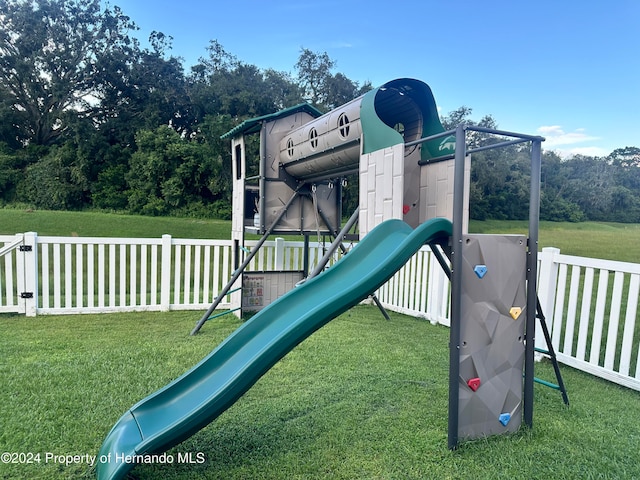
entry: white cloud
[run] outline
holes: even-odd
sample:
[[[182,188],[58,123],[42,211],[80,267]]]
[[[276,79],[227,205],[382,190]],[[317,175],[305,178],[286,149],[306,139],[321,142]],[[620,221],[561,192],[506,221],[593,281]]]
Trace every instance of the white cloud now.
[[[553,151],[563,158],[568,158],[575,155],[596,156],[605,156],[610,152],[600,147],[594,146],[585,146],[569,147],[573,145],[586,142],[594,142],[601,139],[587,134],[585,128],[578,128],[571,132],[565,132],[561,125],[553,125],[549,126],[541,126],[536,131],[547,140],[542,144],[544,149]]]
[[[538,133],[547,139],[544,143],[545,147],[550,147],[558,145],[568,145],[585,142],[599,140],[599,137],[591,136],[585,133],[585,129],[581,128],[577,129],[572,132],[565,132],[562,128],[562,126],[556,125],[551,126],[542,126],[537,129]]]
[[[332,48],[336,49],[349,48],[353,48],[354,46],[352,43],[344,41],[335,41],[330,43],[331,47]]]

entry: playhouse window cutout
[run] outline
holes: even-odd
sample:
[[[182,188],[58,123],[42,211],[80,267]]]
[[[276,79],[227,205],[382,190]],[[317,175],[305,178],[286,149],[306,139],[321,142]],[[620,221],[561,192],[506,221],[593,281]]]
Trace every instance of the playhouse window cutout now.
[[[339,133],[342,138],[347,138],[349,134],[350,127],[350,123],[349,119],[345,113],[343,113],[339,116],[338,121],[338,125]]]
[[[405,131],[405,127],[403,123],[398,122],[398,123],[395,124],[393,128],[399,133],[404,137]]]
[[[290,137],[287,141],[287,155],[291,158],[293,157],[294,153],[294,144],[292,139]]]
[[[236,178],[237,180],[241,179],[242,175],[242,161],[241,163],[242,156],[242,152],[241,145],[236,145],[234,155],[235,159],[236,171]]]
[[[315,150],[318,146],[318,134],[316,128],[312,128],[309,132],[309,139],[311,148]]]

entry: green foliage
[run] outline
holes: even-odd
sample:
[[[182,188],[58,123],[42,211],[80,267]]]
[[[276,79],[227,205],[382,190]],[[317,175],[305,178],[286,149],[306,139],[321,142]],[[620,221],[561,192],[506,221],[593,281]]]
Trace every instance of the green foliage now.
[[[0,3],[0,15],[3,20],[0,24],[0,88],[10,94],[10,110],[22,121],[16,124],[18,137],[40,145],[51,145],[65,132],[67,119],[73,116],[83,116],[94,109],[91,98],[99,97],[103,78],[102,73],[106,62],[116,54],[129,55],[132,41],[127,32],[136,26],[117,8],[101,10],[100,0],[40,0],[33,2],[7,0]]]
[[[2,203],[15,201],[16,197],[16,187],[22,175],[22,170],[20,167],[20,157],[12,152],[5,144],[0,143],[0,201]]]
[[[168,214],[172,212],[191,213],[199,211],[203,213],[207,211],[204,202],[211,203],[217,200],[225,193],[224,188],[218,181],[222,176],[221,171],[222,167],[220,159],[213,156],[209,143],[185,140],[171,128],[164,126],[153,130],[142,130],[136,136],[137,150],[131,157],[129,170],[127,174],[128,192],[128,207],[132,212],[155,216]]]
[[[371,90],[371,85],[368,81],[361,87],[358,83],[351,80],[341,73],[334,74],[330,73],[337,63],[325,52],[318,53],[303,47],[295,67],[298,73],[299,84],[303,91],[305,99],[319,109],[327,111],[337,107]]]
[[[77,151],[72,144],[67,143],[59,147],[52,147],[47,154],[37,162],[26,168],[24,180],[20,184],[22,198],[38,208],[72,210],[81,208],[84,203],[84,192],[86,188],[86,183],[77,163]]]
[[[335,71],[336,63],[327,53],[301,48],[294,75],[244,63],[212,39],[203,58],[185,75],[182,59],[169,55],[172,37],[153,30],[146,50],[132,34],[138,27],[120,8],[97,0],[0,0],[0,203],[22,202],[41,208],[72,209],[91,207],[152,215],[231,216],[231,157],[228,141],[219,137],[247,118],[269,114],[306,100],[325,111],[336,107],[372,89],[368,81],[362,85]],[[578,156],[564,160],[549,151],[544,154],[542,168],[541,218],[558,221],[611,220],[640,223],[640,148],[627,145],[605,158]],[[472,161],[471,216],[477,219],[519,219],[528,216],[528,152],[517,147],[475,154]],[[446,130],[461,124],[497,128],[497,122],[490,114],[474,122],[471,108],[463,106],[441,118]],[[353,176],[344,192],[344,215],[350,215],[358,203],[358,178]],[[256,176],[259,152],[256,135],[247,141],[248,170]],[[467,139],[471,148],[497,141],[485,133],[469,132]]]

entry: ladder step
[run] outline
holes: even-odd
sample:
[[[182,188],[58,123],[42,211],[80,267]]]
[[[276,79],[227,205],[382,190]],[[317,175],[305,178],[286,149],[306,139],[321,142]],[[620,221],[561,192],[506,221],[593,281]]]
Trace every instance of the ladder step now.
[[[551,388],[555,390],[561,390],[559,386],[555,384],[536,377],[534,377],[534,381],[537,383],[544,385]]]

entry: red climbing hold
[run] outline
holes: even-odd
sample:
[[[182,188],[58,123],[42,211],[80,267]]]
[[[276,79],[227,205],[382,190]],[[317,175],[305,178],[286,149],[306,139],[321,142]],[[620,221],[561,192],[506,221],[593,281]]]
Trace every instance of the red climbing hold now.
[[[467,381],[467,384],[471,390],[475,392],[479,388],[481,383],[480,378],[476,377],[472,378]]]

